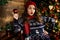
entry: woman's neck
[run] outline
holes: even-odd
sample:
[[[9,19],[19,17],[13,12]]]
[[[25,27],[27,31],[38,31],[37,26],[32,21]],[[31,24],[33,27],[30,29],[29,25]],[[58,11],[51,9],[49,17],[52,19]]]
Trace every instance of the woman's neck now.
[[[35,17],[33,16],[28,16],[28,19],[33,19]]]

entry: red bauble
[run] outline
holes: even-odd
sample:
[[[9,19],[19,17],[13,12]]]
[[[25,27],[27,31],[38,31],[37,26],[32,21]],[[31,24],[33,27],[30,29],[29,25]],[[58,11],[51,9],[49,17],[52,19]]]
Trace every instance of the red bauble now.
[[[58,5],[55,6],[57,10],[59,7]]]
[[[59,18],[55,15],[54,18],[57,19]]]
[[[43,13],[46,11],[42,10],[42,14]]]
[[[49,16],[53,17],[56,15],[52,14]]]

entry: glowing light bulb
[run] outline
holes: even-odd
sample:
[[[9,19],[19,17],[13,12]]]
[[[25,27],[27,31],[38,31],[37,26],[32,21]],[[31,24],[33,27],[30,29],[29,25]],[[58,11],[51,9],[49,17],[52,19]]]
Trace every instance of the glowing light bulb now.
[[[57,23],[58,21],[59,20],[54,21]]]

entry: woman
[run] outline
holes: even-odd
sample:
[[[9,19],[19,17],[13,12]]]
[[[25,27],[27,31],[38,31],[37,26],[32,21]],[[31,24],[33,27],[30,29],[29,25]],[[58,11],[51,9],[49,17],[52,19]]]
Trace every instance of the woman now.
[[[13,9],[13,20],[12,24],[13,28],[13,38],[14,36],[16,40],[20,40],[20,37],[19,39],[20,35],[20,29],[21,29],[18,23],[19,15],[18,9]]]
[[[30,1],[26,3],[25,7],[25,11],[22,15],[22,16],[18,21],[21,28],[21,33],[23,33],[24,39],[25,40],[50,40],[48,35],[46,34],[48,34],[44,29],[44,25],[45,27],[42,17],[39,16],[37,12],[36,5],[34,2]]]

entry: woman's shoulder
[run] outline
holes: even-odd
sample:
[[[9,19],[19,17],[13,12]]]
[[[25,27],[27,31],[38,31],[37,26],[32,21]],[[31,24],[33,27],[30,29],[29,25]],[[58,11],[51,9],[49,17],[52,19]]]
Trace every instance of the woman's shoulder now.
[[[21,16],[18,20],[18,23],[22,23],[23,22],[23,18]]]

